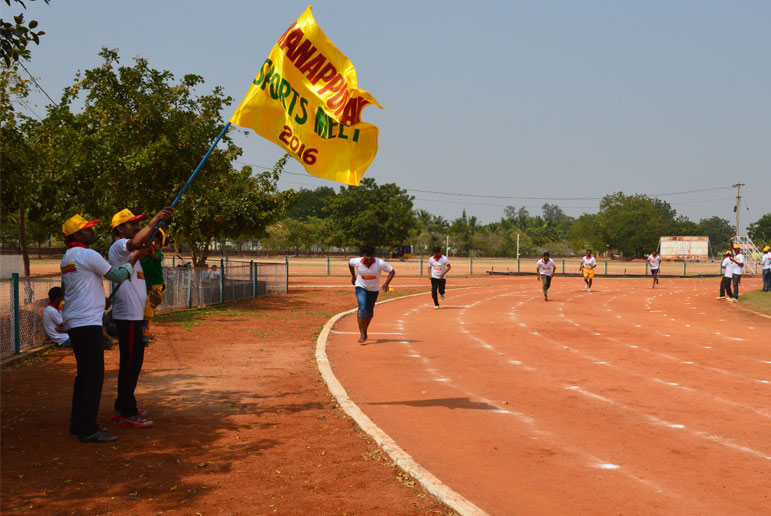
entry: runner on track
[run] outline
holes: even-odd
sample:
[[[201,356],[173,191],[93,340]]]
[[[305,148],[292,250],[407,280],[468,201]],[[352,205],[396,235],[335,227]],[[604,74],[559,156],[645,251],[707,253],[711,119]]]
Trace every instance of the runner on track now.
[[[428,261],[428,270],[431,282],[431,293],[435,309],[439,309],[439,300],[443,301],[445,292],[446,281],[445,277],[451,268],[449,259],[441,254],[441,247],[434,247],[433,254]],[[440,297],[440,300],[437,296],[437,290]]]
[[[583,272],[584,280],[586,284],[586,290],[591,293],[591,288],[594,276],[594,269],[596,268],[597,264],[595,257],[592,255],[592,251],[589,249],[586,254],[586,256],[582,258],[581,265],[579,270]]]
[[[653,289],[659,282],[658,277],[661,258],[655,250],[649,255],[647,260],[650,266],[650,270],[653,280],[652,285]]]
[[[544,300],[548,302],[548,290],[550,287],[553,276],[556,272],[556,263],[550,257],[549,252],[544,252],[542,259],[538,260],[536,267],[536,269],[538,280],[542,282],[542,288],[544,296]]]
[[[354,286],[358,305],[357,320],[360,333],[359,343],[364,343],[367,339],[367,329],[374,315],[374,306],[378,296],[380,287],[384,292],[388,291],[389,285],[395,274],[393,267],[385,261],[375,257],[375,249],[371,246],[363,246],[361,250],[362,258],[352,258],[349,262],[349,269],[351,273],[351,282]],[[389,273],[381,288],[379,284],[382,270]]]

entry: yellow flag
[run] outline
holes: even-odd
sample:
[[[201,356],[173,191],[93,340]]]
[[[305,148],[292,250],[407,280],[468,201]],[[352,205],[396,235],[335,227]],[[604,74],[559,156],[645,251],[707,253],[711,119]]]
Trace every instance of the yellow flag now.
[[[378,145],[378,128],[374,125],[361,122],[361,112],[370,103],[382,108],[375,98],[366,91],[358,89],[356,72],[352,63],[326,36],[316,23],[309,6],[296,22],[287,29],[279,39],[257,74],[246,96],[229,121],[233,124],[254,129],[260,135],[282,147],[299,161],[311,175],[351,185],[358,185],[364,173],[376,156]]]

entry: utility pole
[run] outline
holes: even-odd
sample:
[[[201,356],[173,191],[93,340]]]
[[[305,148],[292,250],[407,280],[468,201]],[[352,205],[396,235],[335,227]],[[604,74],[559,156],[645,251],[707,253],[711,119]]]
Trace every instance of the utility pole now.
[[[735,236],[740,236],[740,201],[741,197],[740,192],[740,188],[746,184],[740,183],[731,186],[737,188],[737,202],[735,207],[736,217],[736,232]]]
[[[449,234],[447,234],[446,237],[445,256],[448,256],[449,258]]]

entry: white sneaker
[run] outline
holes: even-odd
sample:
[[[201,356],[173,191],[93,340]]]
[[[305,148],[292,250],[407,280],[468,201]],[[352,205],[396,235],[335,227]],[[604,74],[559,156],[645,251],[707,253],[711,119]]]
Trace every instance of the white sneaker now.
[[[591,292],[591,288],[587,288],[587,291],[590,292]]]
[[[434,308],[435,309],[439,309],[440,308],[439,305],[435,305]]]
[[[719,296],[715,299],[720,300],[725,299],[725,296]]]
[[[445,298],[443,293],[441,296],[440,294],[440,300],[443,301],[444,301]]]

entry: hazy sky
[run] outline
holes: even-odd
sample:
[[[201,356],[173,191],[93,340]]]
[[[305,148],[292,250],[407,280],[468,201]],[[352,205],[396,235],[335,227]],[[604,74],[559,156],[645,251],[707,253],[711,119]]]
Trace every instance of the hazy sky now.
[[[360,87],[371,92],[387,110],[367,107],[362,118],[380,127],[380,151],[365,176],[400,185],[416,197],[415,206],[452,219],[464,210],[487,223],[501,218],[505,205],[524,206],[536,214],[544,202],[558,203],[570,216],[597,210],[600,196],[614,192],[658,194],[725,187],[721,189],[660,197],[694,220],[715,215],[734,221],[735,183],[743,182],[742,227],[771,209],[771,1],[647,1],[435,2],[410,0],[382,2],[318,1],[312,13],[323,30],[356,66]],[[97,66],[101,46],[119,49],[123,62],[130,66],[132,56],[146,57],[153,68],[203,75],[208,89],[221,84],[238,105],[278,36],[305,10],[305,1],[75,1],[27,2],[27,19],[37,19],[46,34],[26,65],[55,100],[77,71]],[[251,132],[235,139],[244,149],[243,163],[269,167],[284,153],[280,148]],[[294,188],[338,185],[309,175],[293,160],[280,186]],[[44,97],[35,94],[34,110],[44,114]],[[19,10],[2,5],[4,19]],[[423,192],[449,192],[466,196]]]

